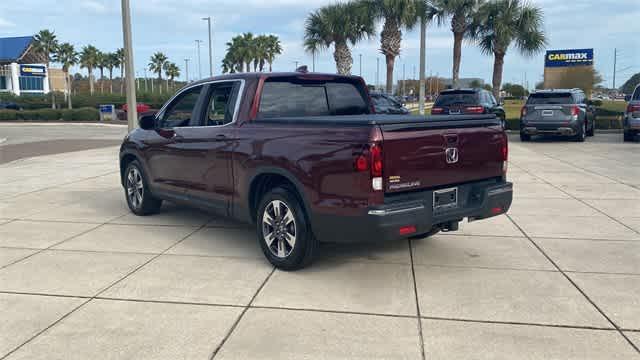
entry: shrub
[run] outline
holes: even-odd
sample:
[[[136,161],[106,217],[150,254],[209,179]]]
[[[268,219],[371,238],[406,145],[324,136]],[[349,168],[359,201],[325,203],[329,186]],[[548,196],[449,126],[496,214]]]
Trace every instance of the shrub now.
[[[72,114],[72,121],[99,121],[100,117],[98,109],[85,107],[86,108],[75,109],[71,110]]]
[[[97,109],[89,108],[80,108],[78,109],[64,109],[60,110],[56,109],[49,109],[27,110],[18,111],[12,110],[0,110],[0,121],[3,120],[46,121],[56,121],[60,120],[69,121],[99,121],[99,112]]]

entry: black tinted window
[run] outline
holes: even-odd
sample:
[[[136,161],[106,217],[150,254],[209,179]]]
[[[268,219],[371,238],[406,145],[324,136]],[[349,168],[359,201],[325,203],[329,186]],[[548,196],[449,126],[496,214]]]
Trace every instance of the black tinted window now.
[[[526,104],[573,104],[574,102],[571,93],[534,93],[536,94],[531,94]]]
[[[635,90],[635,91],[632,97],[632,100],[640,100],[640,87],[637,87]]]
[[[475,93],[467,92],[459,92],[455,93],[444,93],[439,95],[435,102],[435,106],[446,106],[453,105],[472,104],[476,104],[480,101]]]
[[[369,113],[366,103],[356,85],[346,82],[331,82],[301,81],[297,79],[290,81],[268,81],[264,83],[259,109],[259,116],[263,118],[307,116],[342,115],[352,115]]]

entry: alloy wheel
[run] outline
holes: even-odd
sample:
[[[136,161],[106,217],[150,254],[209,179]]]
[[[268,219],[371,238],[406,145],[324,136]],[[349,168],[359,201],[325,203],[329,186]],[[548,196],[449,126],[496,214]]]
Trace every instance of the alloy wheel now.
[[[293,213],[284,201],[278,200],[273,200],[265,207],[262,219],[262,231],[263,239],[273,255],[279,258],[285,258],[289,256],[293,250],[296,242],[296,223]]]
[[[127,184],[126,188],[127,192],[127,196],[131,205],[136,209],[140,208],[142,204],[144,195],[144,186],[142,176],[139,170],[135,167],[131,167],[127,175]]]

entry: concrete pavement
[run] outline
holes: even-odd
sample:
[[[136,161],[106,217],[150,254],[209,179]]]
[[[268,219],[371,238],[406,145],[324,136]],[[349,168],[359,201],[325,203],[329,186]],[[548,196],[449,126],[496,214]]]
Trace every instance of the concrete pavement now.
[[[542,140],[526,144],[511,141],[509,178],[514,182],[516,194],[510,214],[482,222],[462,224],[459,232],[418,240],[366,245],[322,245],[320,259],[310,268],[296,272],[277,272],[263,258],[251,228],[195,210],[168,204],[159,215],[138,218],[128,212],[118,178],[117,147],[112,147],[23,159],[0,165],[0,308],[0,358],[15,359],[176,359],[551,359],[640,359],[640,171],[639,144],[621,144],[621,136],[607,134],[579,143]]]

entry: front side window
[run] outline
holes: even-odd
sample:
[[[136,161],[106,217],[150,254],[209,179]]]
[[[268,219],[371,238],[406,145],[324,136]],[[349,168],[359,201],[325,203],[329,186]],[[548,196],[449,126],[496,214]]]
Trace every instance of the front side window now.
[[[225,125],[233,121],[233,116],[235,105],[234,89],[238,83],[236,82],[225,82],[223,83],[215,83],[210,85],[210,96],[208,104],[208,113],[205,126],[218,126]]]
[[[169,106],[162,117],[160,123],[160,128],[169,128],[189,126],[194,113],[195,108],[203,86],[197,86],[185,91],[176,98]]]

